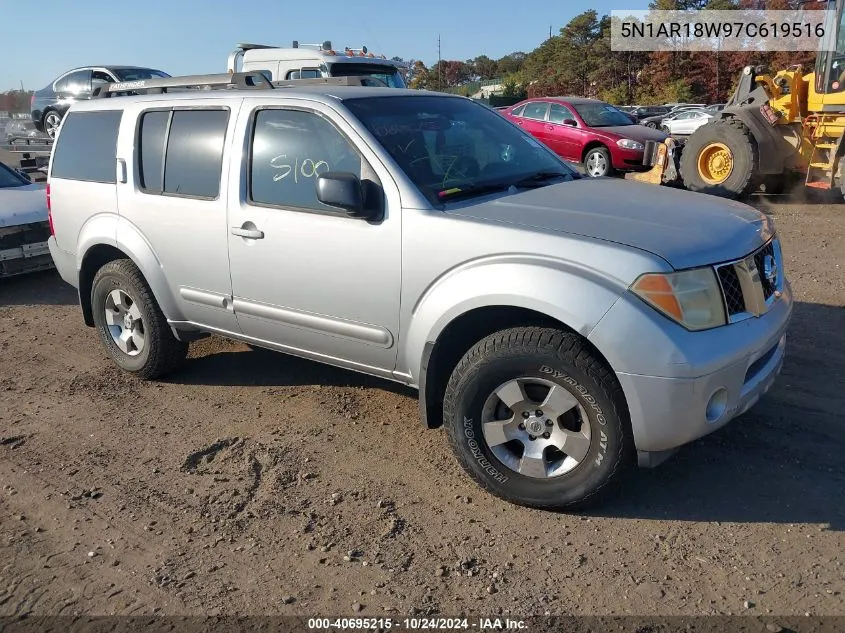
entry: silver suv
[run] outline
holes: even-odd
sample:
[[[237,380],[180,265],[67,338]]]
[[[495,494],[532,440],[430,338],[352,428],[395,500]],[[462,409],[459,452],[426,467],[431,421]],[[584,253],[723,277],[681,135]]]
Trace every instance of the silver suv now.
[[[174,370],[185,358],[189,341],[211,333],[403,383],[419,390],[421,417],[429,427],[444,426],[459,463],[485,489],[512,502],[539,507],[581,506],[612,487],[631,464],[654,466],[680,446],[721,427],[754,404],[780,372],[793,301],[772,220],[748,206],[715,197],[610,178],[583,179],[549,149],[490,109],[463,97],[409,90],[318,85],[274,86],[259,75],[239,74],[115,84],[91,101],[74,104],[61,126],[48,173],[52,234],[48,245],[62,278],[78,289],[84,322],[98,331],[106,351],[120,368],[148,380]],[[191,82],[224,89],[177,89]],[[115,96],[128,89],[146,94]]]

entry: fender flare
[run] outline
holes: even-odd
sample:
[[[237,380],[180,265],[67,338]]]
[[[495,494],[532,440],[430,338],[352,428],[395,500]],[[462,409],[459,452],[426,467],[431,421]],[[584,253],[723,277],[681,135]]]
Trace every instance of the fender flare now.
[[[440,336],[449,324],[471,311],[480,308],[505,306],[530,310],[554,319],[586,338],[601,319],[627,288],[627,282],[610,277],[603,273],[555,260],[544,260],[522,257],[512,261],[472,262],[448,273],[429,286],[414,306],[400,353],[400,368],[409,373],[415,386],[424,381],[428,355]],[[556,289],[553,296],[549,296],[549,289]]]
[[[151,245],[133,225],[117,215],[103,213],[92,216],[80,230],[77,252],[77,272],[81,273],[85,258],[92,249],[99,245],[107,245],[115,248],[125,254],[138,268],[149,285],[162,312],[168,320],[185,320],[175,297],[171,291],[159,259]]]

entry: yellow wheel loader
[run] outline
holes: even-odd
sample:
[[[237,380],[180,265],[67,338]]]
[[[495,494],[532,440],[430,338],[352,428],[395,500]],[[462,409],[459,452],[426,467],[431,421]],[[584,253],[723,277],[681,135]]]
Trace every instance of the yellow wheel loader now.
[[[685,188],[694,191],[730,198],[740,198],[762,187],[769,193],[776,193],[797,176],[809,188],[828,190],[838,187],[845,197],[845,144],[842,139],[845,128],[845,22],[842,17],[845,0],[828,0],[823,8],[835,11],[835,28],[828,29],[821,43],[813,71],[804,75],[801,65],[792,66],[770,75],[763,68],[749,66],[743,69],[737,88],[727,105],[713,120],[702,126],[686,139],[667,139],[666,143],[647,143],[644,162],[651,170],[625,175],[630,179]]]

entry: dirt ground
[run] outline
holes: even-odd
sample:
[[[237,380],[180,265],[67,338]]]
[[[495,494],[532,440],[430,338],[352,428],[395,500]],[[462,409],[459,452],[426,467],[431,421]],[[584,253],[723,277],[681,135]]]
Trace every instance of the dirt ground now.
[[[141,383],[120,373],[106,358],[94,331],[83,326],[75,292],[52,271],[0,283],[0,614],[214,614],[379,615],[706,614],[845,615],[845,458],[845,206],[774,198],[753,201],[773,214],[784,240],[786,267],[798,299],[783,375],[765,400],[728,427],[689,446],[655,470],[637,470],[618,497],[586,514],[550,513],[519,508],[484,494],[458,469],[441,430],[427,431],[419,420],[414,393],[374,379],[214,338],[195,343],[185,368],[162,382]]]

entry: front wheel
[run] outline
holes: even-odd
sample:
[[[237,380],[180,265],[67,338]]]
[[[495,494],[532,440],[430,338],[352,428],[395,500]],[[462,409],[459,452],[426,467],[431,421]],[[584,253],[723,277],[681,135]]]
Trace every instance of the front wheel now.
[[[585,170],[588,176],[593,177],[599,177],[608,176],[613,173],[612,163],[610,154],[607,148],[603,147],[596,147],[589,150],[584,157]]]
[[[500,498],[522,505],[544,508],[580,507],[599,498],[616,484],[632,461],[634,451],[625,399],[616,378],[578,335],[553,329],[532,327],[510,329],[490,335],[471,348],[457,365],[448,383],[444,400],[444,422],[449,442],[462,468],[481,486]]]
[[[122,259],[108,262],[96,274],[92,285],[91,298],[94,322],[107,353],[119,367],[144,379],[154,379],[176,368],[187,355],[188,344],[179,340],[174,336],[151,291],[141,273],[131,260]]]

